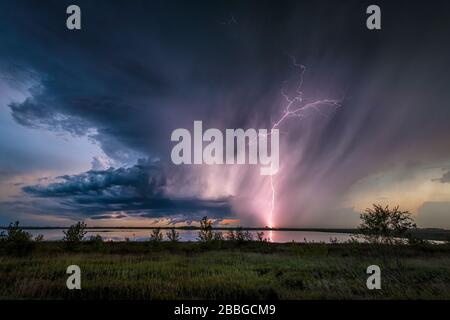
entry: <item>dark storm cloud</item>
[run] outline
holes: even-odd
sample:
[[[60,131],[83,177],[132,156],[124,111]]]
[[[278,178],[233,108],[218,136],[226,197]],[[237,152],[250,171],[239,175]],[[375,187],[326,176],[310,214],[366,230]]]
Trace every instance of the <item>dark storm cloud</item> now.
[[[97,219],[103,215],[98,215],[99,212],[116,211],[126,210],[143,217],[167,216],[184,213],[189,216],[209,213],[212,216],[229,215],[231,211],[228,199],[215,199],[209,200],[194,198],[185,198],[175,197],[167,194],[167,182],[162,169],[156,165],[140,159],[138,164],[128,168],[110,168],[106,170],[93,170],[75,175],[66,175],[58,177],[60,181],[44,185],[38,185],[26,186],[21,189],[36,198],[47,198],[52,199],[63,206],[68,210],[78,211]]]
[[[57,178],[63,182],[52,183],[47,186],[37,185],[24,187],[23,191],[42,197],[62,197],[74,195],[80,195],[101,194],[107,192],[114,194],[115,189],[119,188],[118,192],[124,191],[121,189],[131,188],[140,194],[157,195],[161,193],[165,183],[165,179],[158,167],[141,161],[140,163],[130,168],[121,168],[117,169],[111,168],[104,170],[90,171],[76,175],[64,175]]]
[[[9,12],[0,21],[1,36],[0,47],[1,65],[28,71],[37,83],[27,101],[10,104],[11,115],[21,125],[90,136],[111,158],[130,165],[134,154],[160,159],[170,167],[170,134],[173,129],[192,126],[192,120],[203,120],[207,126],[221,128],[270,127],[283,108],[280,90],[294,91],[300,79],[287,54],[294,55],[307,69],[303,90],[306,96],[315,99],[325,97],[343,97],[343,106],[329,119],[313,119],[307,123],[285,122],[281,162],[290,171],[279,176],[278,201],[283,223],[320,223],[324,216],[311,214],[317,209],[328,212],[327,207],[358,180],[395,164],[432,163],[449,159],[450,80],[449,3],[441,0],[428,7],[411,1],[381,1],[383,25],[382,31],[368,31],[365,27],[365,11],[368,4],[363,1],[280,1],[180,1],[170,2],[76,1],[82,8],[82,30],[73,32],[64,28],[67,1],[7,1],[0,4],[0,12]],[[175,211],[213,209],[222,212],[228,205],[194,198],[180,201],[164,194],[165,184],[146,184],[149,173],[133,167],[62,177],[62,182],[45,187],[31,186],[23,189],[30,195],[64,200],[67,205],[85,212],[107,210],[152,210],[144,215],[158,215],[171,208]],[[236,195],[252,198],[251,180],[243,173],[234,180]],[[224,23],[232,16],[237,23]]]
[[[250,33],[241,35],[242,29],[232,29],[219,23],[230,13],[220,5],[206,2],[184,3],[171,4],[134,2],[127,4],[120,2],[80,2],[83,14],[83,29],[77,33],[68,31],[61,22],[65,19],[65,7],[70,2],[61,1],[44,4],[24,1],[5,3],[5,10],[12,14],[1,21],[5,31],[0,47],[2,60],[40,74],[40,80],[31,97],[23,102],[10,105],[13,118],[22,125],[69,132],[76,135],[84,135],[89,128],[95,128],[98,133],[93,135],[108,155],[119,160],[124,160],[116,151],[129,149],[147,154],[167,157],[168,138],[172,129],[191,124],[193,119],[202,119],[213,109],[222,109],[218,102],[223,98],[228,99],[232,91],[241,86],[235,81],[244,79],[250,85],[241,89],[233,107],[242,109],[240,116],[230,115],[229,123],[246,125],[247,119],[258,106],[252,105],[254,96],[267,90],[268,77],[275,78],[280,76],[272,72],[276,66],[260,68],[271,58],[269,54],[265,59],[251,58],[259,47]],[[275,60],[284,60],[283,48],[274,54]],[[252,28],[255,33],[263,17],[259,17]],[[252,9],[247,7],[246,14],[250,14]],[[261,35],[254,34],[259,39]]]
[[[63,114],[56,113],[56,110],[46,107],[49,105],[56,105],[55,101],[46,101],[46,95],[42,96],[34,96],[31,98],[27,98],[23,103],[11,103],[10,106],[13,118],[20,124],[32,128],[43,128],[58,131],[65,131],[75,135],[81,136],[85,134],[88,128],[81,119]]]

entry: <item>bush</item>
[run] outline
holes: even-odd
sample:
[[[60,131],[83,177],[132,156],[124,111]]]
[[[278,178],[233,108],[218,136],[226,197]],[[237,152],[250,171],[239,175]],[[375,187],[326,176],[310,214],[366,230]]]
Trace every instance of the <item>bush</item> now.
[[[257,232],[257,238],[258,242],[268,242],[268,239],[264,237],[264,232]]]
[[[204,243],[208,243],[212,241],[210,240],[213,240],[212,221],[207,219],[207,218],[205,215],[200,222],[200,230],[198,234],[199,236],[198,238],[200,242]]]
[[[169,241],[174,242],[178,242],[180,239],[179,234],[173,227],[171,230],[166,233],[166,235],[169,240]]]
[[[228,231],[226,235],[226,240],[231,241],[237,242],[239,244],[243,244],[244,242],[248,242],[253,241],[253,237],[251,233],[247,230],[243,231],[242,227],[238,227],[235,231],[231,230]],[[264,233],[261,232],[261,237],[263,237]],[[257,233],[258,237],[259,237],[259,233]],[[261,238],[261,242],[262,241],[264,240]],[[260,240],[259,238],[257,239]]]
[[[234,234],[235,239],[234,240],[241,244],[248,241],[252,241],[253,240],[253,236],[251,234],[248,230],[244,231],[243,231],[242,227],[238,227],[240,228],[237,228]]]
[[[2,231],[1,240],[5,245],[6,252],[10,254],[14,254],[22,256],[22,255],[26,255],[32,252],[35,246],[32,240],[32,235],[28,232],[24,231],[19,225],[19,220],[14,223],[10,223],[8,229],[7,227],[6,235]]]
[[[163,235],[160,229],[161,228],[155,228],[157,229],[153,229],[151,234],[150,237],[150,241],[155,244],[161,242],[163,238]]]
[[[84,238],[85,234],[87,233],[86,229],[87,225],[83,222],[78,222],[75,224],[70,226],[67,231],[63,231],[64,235],[63,240],[64,243],[68,249],[75,249],[81,242]]]
[[[16,223],[10,223],[8,229],[7,227],[7,232],[5,240],[13,242],[30,241],[32,240],[32,235],[28,232],[24,231],[19,225],[19,221],[14,222]]]

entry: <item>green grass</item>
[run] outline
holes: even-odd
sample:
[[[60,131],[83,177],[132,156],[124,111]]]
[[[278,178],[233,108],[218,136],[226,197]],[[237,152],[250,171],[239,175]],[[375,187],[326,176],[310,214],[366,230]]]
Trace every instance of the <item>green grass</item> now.
[[[0,299],[7,299],[450,299],[450,247],[446,245],[423,245],[419,247],[384,247],[361,244],[268,244],[248,243],[241,245],[222,242],[206,248],[196,243],[162,243],[156,246],[146,243],[105,243],[96,245],[85,243],[75,252],[66,252],[60,243],[40,243],[31,255],[20,257],[0,253]],[[366,267],[374,263],[381,267],[382,290],[367,290],[366,285]],[[68,290],[65,285],[67,277],[66,268],[72,264],[79,265],[82,271],[82,290]]]

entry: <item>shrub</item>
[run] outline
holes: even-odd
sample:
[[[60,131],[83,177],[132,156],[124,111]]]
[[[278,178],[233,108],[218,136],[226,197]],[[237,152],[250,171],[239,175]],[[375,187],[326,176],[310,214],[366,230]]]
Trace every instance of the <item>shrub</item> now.
[[[150,237],[150,241],[155,244],[161,242],[163,238],[163,235],[160,229],[161,228],[155,228],[157,229],[153,229],[151,234]]]
[[[35,246],[32,240],[32,235],[28,232],[24,231],[19,225],[19,220],[14,223],[10,223],[8,229],[7,227],[6,235],[2,231],[2,242],[4,242],[7,253],[19,255],[24,255],[28,254],[32,252]]]
[[[257,241],[262,242],[268,242],[268,239],[264,237],[264,232],[258,232],[256,233],[257,237]]]
[[[209,220],[208,219],[206,216],[202,218],[200,222],[200,230],[198,234],[199,236],[198,238],[200,242],[205,243],[209,243],[213,239],[212,222],[213,221]]]
[[[24,231],[19,225],[19,221],[14,222],[16,223],[10,223],[8,229],[7,227],[7,232],[5,240],[8,241],[16,242],[25,241],[31,241],[32,239],[32,235],[28,232]]]
[[[166,233],[166,235],[169,240],[169,241],[174,242],[178,242],[180,239],[179,234],[173,227],[171,230]]]
[[[226,239],[230,241],[235,241],[239,244],[241,244],[248,241],[253,241],[253,237],[251,233],[247,230],[243,231],[242,227],[237,227],[235,231],[231,230],[228,231],[226,235]]]
[[[81,242],[84,238],[85,234],[87,233],[86,229],[87,225],[83,222],[78,222],[75,224],[70,226],[67,230],[68,231],[63,231],[64,235],[63,240],[64,243],[68,249],[75,249]]]

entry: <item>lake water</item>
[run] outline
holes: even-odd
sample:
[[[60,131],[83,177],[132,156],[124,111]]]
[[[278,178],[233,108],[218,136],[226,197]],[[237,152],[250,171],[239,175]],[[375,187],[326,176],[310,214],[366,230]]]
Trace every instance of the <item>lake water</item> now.
[[[296,242],[319,242],[330,243],[332,239],[338,242],[344,242],[350,239],[351,235],[343,233],[322,232],[310,231],[264,231],[264,238],[269,238],[271,242],[283,243],[295,241]],[[151,229],[106,229],[87,230],[86,238],[99,234],[105,241],[123,241],[128,238],[131,241],[145,241],[149,239],[151,233]],[[41,233],[44,237],[44,240],[61,240],[63,236],[63,230],[45,229],[39,230],[26,230],[35,236]],[[180,241],[198,241],[198,230],[176,230],[180,236]],[[166,240],[166,233],[170,230],[160,229],[164,236],[164,240]],[[256,240],[256,231],[250,231],[250,232]],[[216,231],[221,232],[225,235],[227,231]]]

